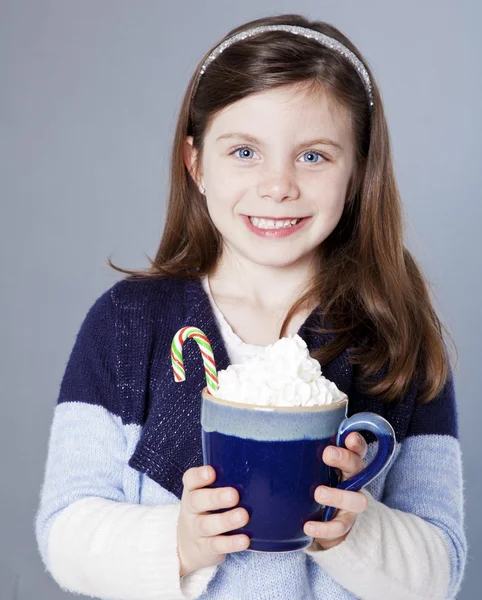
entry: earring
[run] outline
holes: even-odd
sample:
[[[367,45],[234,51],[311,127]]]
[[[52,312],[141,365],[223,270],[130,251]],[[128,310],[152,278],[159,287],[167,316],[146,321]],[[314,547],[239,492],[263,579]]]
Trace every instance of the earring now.
[[[202,193],[204,196],[205,190],[205,189],[202,185],[200,188],[201,195]]]

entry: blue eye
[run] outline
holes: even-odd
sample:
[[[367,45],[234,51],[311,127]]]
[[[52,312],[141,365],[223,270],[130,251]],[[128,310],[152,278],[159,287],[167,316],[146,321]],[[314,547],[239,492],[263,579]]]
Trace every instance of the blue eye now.
[[[309,155],[324,158],[320,153],[313,151],[309,151],[305,153],[304,154],[303,156]],[[308,162],[312,162],[315,164],[319,161],[317,160],[315,161],[306,161]]]
[[[241,150],[250,152],[252,150],[248,147],[239,147],[233,151],[233,154],[236,153]],[[239,158],[241,158],[240,155]],[[246,157],[247,156],[243,157],[246,158]]]
[[[241,160],[246,160],[250,158],[250,156],[246,156],[246,153],[252,152],[251,148],[246,146],[242,146],[235,149],[231,152],[231,156],[232,155],[241,151],[245,152],[244,156],[237,155],[237,157],[243,159]],[[318,157],[326,161],[327,159],[320,153],[316,151],[306,151],[303,156],[310,155],[313,157]],[[317,164],[319,161],[318,159],[314,161],[312,160],[306,161],[302,161],[313,164]]]

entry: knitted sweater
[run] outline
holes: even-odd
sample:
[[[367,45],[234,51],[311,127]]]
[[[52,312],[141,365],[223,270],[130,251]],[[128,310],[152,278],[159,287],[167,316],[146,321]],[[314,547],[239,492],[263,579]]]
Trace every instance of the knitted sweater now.
[[[170,342],[175,332],[186,324],[200,327],[210,339],[219,370],[226,368],[231,361],[209,297],[199,280],[166,279],[145,281],[120,280],[94,302],[80,327],[63,377],[51,427],[44,480],[35,521],[36,535],[43,564],[62,588],[99,598],[118,600],[173,600],[187,598],[238,600],[326,599],[417,600],[454,598],[461,584],[467,551],[463,525],[463,484],[453,376],[436,399],[423,407],[415,404],[418,388],[415,381],[399,404],[385,404],[359,391],[355,383],[356,365],[349,364],[346,350],[321,369],[349,397],[348,415],[367,410],[381,414],[391,422],[396,432],[396,455],[389,468],[363,490],[368,499],[368,509],[359,515],[345,542],[325,552],[315,544],[294,553],[258,553],[247,550],[228,554],[221,564],[201,569],[180,580],[177,550],[177,530],[183,474],[188,468],[201,465],[200,391],[205,385],[201,359],[194,343],[186,344],[183,353],[188,380],[175,384],[169,357]],[[311,350],[328,342],[330,335],[314,333],[311,328],[319,323],[320,311],[313,311],[299,331]],[[372,459],[378,445],[371,433],[366,434],[369,447],[366,462]]]

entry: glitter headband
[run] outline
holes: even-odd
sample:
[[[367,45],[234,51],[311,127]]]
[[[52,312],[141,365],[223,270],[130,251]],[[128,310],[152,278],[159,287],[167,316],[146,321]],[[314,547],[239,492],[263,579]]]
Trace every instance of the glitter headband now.
[[[201,77],[210,63],[218,57],[226,48],[239,41],[267,31],[284,31],[303,36],[307,38],[316,40],[323,45],[342,54],[354,67],[363,82],[369,101],[370,111],[373,107],[373,93],[372,86],[368,72],[363,64],[354,53],[341,43],[333,38],[312,29],[298,26],[286,25],[267,25],[254,27],[238,33],[230,37],[217,46],[209,55],[203,64],[201,68],[194,86],[193,95],[195,94]]]

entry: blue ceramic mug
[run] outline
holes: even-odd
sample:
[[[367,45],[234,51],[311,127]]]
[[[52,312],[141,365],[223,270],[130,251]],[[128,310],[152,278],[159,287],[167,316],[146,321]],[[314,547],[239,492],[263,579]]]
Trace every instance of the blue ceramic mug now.
[[[310,407],[269,407],[228,401],[214,397],[205,388],[202,393],[201,415],[203,464],[212,466],[216,473],[216,480],[209,488],[234,487],[241,497],[238,505],[246,509],[251,518],[245,526],[229,531],[224,535],[247,534],[251,541],[248,550],[271,552],[295,551],[312,544],[313,538],[303,532],[304,523],[311,520],[330,521],[336,513],[336,508],[320,505],[314,498],[314,491],[320,484],[356,492],[377,477],[391,462],[395,445],[395,433],[389,422],[377,414],[362,411],[346,419],[348,399],[327,405]],[[372,431],[378,439],[378,451],[375,457],[360,473],[340,483],[335,469],[322,462],[323,449],[329,445],[343,446],[348,433],[362,430]],[[224,512],[229,509],[216,510],[211,513]]]

